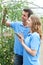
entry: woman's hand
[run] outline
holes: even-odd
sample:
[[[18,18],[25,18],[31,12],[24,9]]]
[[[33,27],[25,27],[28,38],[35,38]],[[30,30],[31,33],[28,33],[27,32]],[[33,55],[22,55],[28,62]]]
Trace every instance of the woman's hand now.
[[[28,53],[29,53],[33,56],[37,55],[36,54],[36,50],[33,50],[26,45],[24,41],[24,38],[22,34],[17,34],[19,35],[18,38],[20,41],[22,45]]]
[[[17,34],[19,35],[18,38],[22,44],[23,41],[24,43],[24,38],[22,34]]]

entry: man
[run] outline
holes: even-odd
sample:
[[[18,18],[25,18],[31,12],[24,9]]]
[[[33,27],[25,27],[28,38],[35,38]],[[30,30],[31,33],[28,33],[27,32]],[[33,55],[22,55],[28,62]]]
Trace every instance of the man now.
[[[22,16],[22,22],[5,22],[5,20],[1,20],[3,21],[1,22],[6,24],[6,26],[11,26],[9,27],[13,28],[16,33],[22,33],[24,36],[25,38],[27,34],[30,30],[27,26],[26,20],[27,22],[27,20],[30,16],[31,15],[34,13],[29,9],[23,9]],[[22,65],[23,63],[23,48],[21,44],[20,45],[20,41],[19,41],[17,36],[15,35],[14,50],[15,56],[14,61],[14,65]]]

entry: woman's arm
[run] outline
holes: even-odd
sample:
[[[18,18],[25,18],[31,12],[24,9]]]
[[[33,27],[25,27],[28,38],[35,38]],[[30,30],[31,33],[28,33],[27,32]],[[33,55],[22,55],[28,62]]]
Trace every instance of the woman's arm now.
[[[21,37],[22,38],[19,38],[20,41],[22,45],[28,53],[29,53],[33,56],[37,55],[36,54],[36,50],[33,50],[30,48],[25,44],[23,36],[19,34]]]
[[[22,43],[22,45],[28,53],[29,53],[33,56],[37,55],[36,54],[36,50],[33,50],[27,46],[24,42],[25,41],[20,42]]]

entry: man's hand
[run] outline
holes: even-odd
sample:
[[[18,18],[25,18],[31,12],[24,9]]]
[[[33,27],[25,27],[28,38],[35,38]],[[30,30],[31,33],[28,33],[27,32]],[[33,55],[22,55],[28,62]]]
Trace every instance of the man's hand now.
[[[7,8],[4,8],[3,13],[2,23],[5,24],[6,20],[5,19],[7,12]]]

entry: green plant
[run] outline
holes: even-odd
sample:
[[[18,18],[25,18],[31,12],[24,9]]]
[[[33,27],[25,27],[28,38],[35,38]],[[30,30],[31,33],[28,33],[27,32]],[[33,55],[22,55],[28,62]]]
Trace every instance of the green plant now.
[[[14,4],[13,2],[13,4],[7,3],[7,6],[3,6],[3,8],[1,4],[0,7],[0,65],[13,65],[14,61],[13,59],[14,57],[13,49],[14,45],[14,32],[11,28],[7,27],[4,25],[2,25],[2,20],[3,14],[2,13],[4,8],[6,7],[7,9],[7,16],[4,18],[7,18],[11,20],[12,21],[19,20],[20,21],[21,20],[22,8],[23,7],[24,9],[24,5],[23,4],[27,2],[22,3],[24,2],[18,2]],[[4,0],[0,0],[2,1]]]

